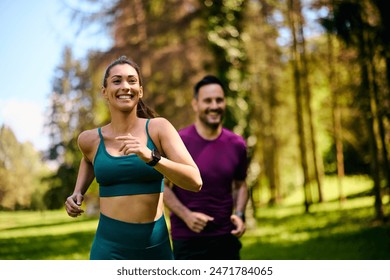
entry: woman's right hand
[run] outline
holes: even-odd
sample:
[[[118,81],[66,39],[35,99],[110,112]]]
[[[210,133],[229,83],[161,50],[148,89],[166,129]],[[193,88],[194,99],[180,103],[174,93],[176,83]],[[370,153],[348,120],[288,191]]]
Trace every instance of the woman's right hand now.
[[[74,193],[66,199],[65,204],[65,208],[69,216],[73,217],[77,217],[81,215],[84,211],[81,209],[81,205],[84,198],[82,194],[78,193]]]

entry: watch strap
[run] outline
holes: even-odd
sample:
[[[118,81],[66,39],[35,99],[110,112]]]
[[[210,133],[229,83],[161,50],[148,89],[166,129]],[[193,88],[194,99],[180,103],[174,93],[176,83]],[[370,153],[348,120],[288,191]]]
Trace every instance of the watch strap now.
[[[243,222],[245,222],[245,214],[243,212],[239,211],[235,211],[235,213],[234,214],[239,217],[240,217]]]
[[[152,155],[152,160],[149,162],[146,163],[150,166],[154,166],[160,161],[161,157],[161,156],[158,150],[157,149],[153,149],[151,153]]]

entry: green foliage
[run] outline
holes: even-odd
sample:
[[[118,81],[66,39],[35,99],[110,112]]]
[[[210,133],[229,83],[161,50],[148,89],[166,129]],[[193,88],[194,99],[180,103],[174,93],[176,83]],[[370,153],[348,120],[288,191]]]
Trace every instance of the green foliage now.
[[[90,52],[84,63],[74,59],[70,48],[65,49],[63,61],[56,72],[53,82],[53,87],[50,130],[52,139],[51,156],[59,161],[60,170],[49,181],[52,188],[46,197],[52,207],[60,207],[64,198],[74,187],[75,176],[81,155],[77,147],[76,137],[81,131],[110,122],[106,104],[99,97],[104,67],[113,59],[122,54],[134,59],[141,67],[145,84],[145,102],[173,123],[178,129],[189,124],[193,116],[190,104],[193,84],[204,74],[213,73],[221,77],[227,85],[228,112],[225,125],[247,138],[251,163],[248,182],[253,189],[259,188],[266,194],[272,186],[277,186],[277,192],[283,198],[302,184],[302,173],[299,163],[298,136],[295,115],[291,61],[289,28],[286,24],[286,2],[270,0],[244,1],[231,0],[219,1],[200,0],[194,1],[139,1],[118,0],[114,1],[83,1],[95,7],[98,12],[80,16],[85,20],[94,20],[102,24],[102,28],[112,34],[113,46],[105,52]],[[329,33],[304,21],[306,51],[308,68],[308,79],[312,92],[311,104],[314,114],[313,122],[318,143],[318,154],[323,155],[327,174],[334,174],[336,167],[332,118],[333,93],[337,98],[342,117],[345,169],[347,173],[367,173],[367,168],[372,159],[368,151],[368,133],[365,122],[368,116],[357,109],[359,98],[355,98],[361,82],[356,45],[348,49],[333,35],[337,30],[331,16],[342,16],[338,21],[344,34],[352,36],[348,42],[357,43],[359,33],[350,33],[354,27],[363,23],[356,20],[357,14],[342,15],[345,7],[362,5],[370,9],[358,9],[360,12],[375,11],[367,15],[365,27],[375,29],[370,38],[378,37],[378,47],[373,43],[377,80],[375,85],[381,91],[382,104],[387,104],[384,93],[388,88],[385,82],[385,64],[381,57],[386,51],[381,23],[386,27],[382,12],[378,13],[372,6],[384,4],[377,1],[351,1],[334,2],[347,5],[333,11],[330,1],[311,1],[311,5],[306,5],[306,1],[300,1],[306,10],[310,10],[310,17],[328,16],[323,21]],[[329,73],[332,66],[336,74],[331,77]],[[385,124],[385,132],[389,129],[388,120]],[[309,170],[313,173],[312,164],[309,160]],[[330,47],[328,38],[335,43]],[[315,32],[306,34],[306,30]],[[384,105],[382,111],[387,112]]]
[[[48,168],[42,161],[42,155],[34,149],[31,143],[19,143],[11,129],[5,126],[1,126],[0,131],[0,209],[45,209],[42,199],[42,193],[49,188],[47,184],[41,181],[41,178],[50,174]]]
[[[89,15],[84,14],[84,19],[100,24],[109,20],[110,24],[102,24],[102,29],[106,29],[115,39],[111,48],[103,53],[92,53],[89,61],[95,64],[95,68],[104,68],[114,59],[122,55],[126,55],[140,65],[144,83],[144,102],[159,114],[168,119],[178,128],[188,125],[192,118],[192,112],[190,102],[192,98],[192,87],[199,77],[205,73],[204,65],[214,65],[210,52],[206,47],[207,34],[204,30],[204,19],[199,16],[199,5],[197,1],[143,1],[113,0],[106,6],[101,8],[99,14]],[[99,2],[94,2],[95,7],[103,4]],[[126,21],[126,25],[121,24]]]
[[[51,144],[48,157],[58,163],[58,169],[54,175],[46,177],[45,181],[50,185],[50,189],[45,193],[44,198],[45,203],[48,209],[57,209],[63,206],[65,200],[73,191],[76,182],[78,169],[82,155],[78,147],[77,138],[82,131],[93,128],[99,123],[106,121],[107,113],[107,108],[102,106],[102,100],[99,100],[97,93],[98,85],[96,81],[96,76],[91,69],[94,65],[89,63],[86,67],[79,61],[74,59],[70,48],[65,48],[63,62],[57,69],[53,84],[53,92],[51,96],[52,101],[49,114],[52,116],[47,124],[50,134]]]
[[[203,18],[206,19],[207,33],[208,38],[207,43],[214,57],[214,67],[217,74],[228,89],[226,93],[228,106],[224,125],[232,130],[234,127],[237,132],[245,136],[249,135],[248,128],[248,116],[249,111],[248,100],[248,92],[244,82],[246,77],[246,71],[245,62],[247,58],[242,37],[243,16],[246,1],[229,0],[225,1],[199,1],[204,5],[201,10]]]
[[[360,174],[370,174],[370,162],[367,154],[362,153],[362,149],[368,149],[367,143],[358,143],[361,144],[366,144],[366,146],[361,149],[357,149],[356,147],[352,146],[350,142],[345,142],[343,146],[344,146],[344,163],[345,173],[349,175]],[[323,158],[326,170],[325,170],[328,175],[336,174],[337,171],[335,155],[335,148],[333,144],[324,154]]]
[[[91,77],[89,76],[88,67],[84,67],[80,61],[74,59],[70,48],[64,48],[63,62],[57,67],[53,81],[50,107],[48,113],[51,117],[45,125],[48,129],[51,142],[49,153],[49,159],[56,160],[60,163],[64,163],[71,164],[80,159],[75,152],[78,148],[75,140],[80,132],[86,129],[93,127],[94,119],[93,111],[96,100],[95,94],[90,92],[93,88],[91,84]]]
[[[387,187],[390,187],[390,182],[388,144],[389,142],[386,136],[389,129],[388,118],[384,112],[388,111],[389,90],[390,80],[390,66],[388,56],[388,51],[387,36],[383,37],[383,29],[388,27],[383,12],[379,11],[380,7],[385,7],[382,1],[371,1],[367,0],[361,1],[349,0],[351,1],[332,2],[332,13],[326,19],[329,32],[337,34],[349,49],[353,50],[356,54],[354,61],[359,71],[359,78],[358,89],[354,95],[353,99],[357,106],[359,113],[356,119],[362,122],[367,132],[368,150],[365,154],[370,165],[370,174],[374,182],[375,198],[375,207],[377,219],[384,219],[381,189],[382,181],[386,182]],[[380,74],[382,72],[388,75]]]

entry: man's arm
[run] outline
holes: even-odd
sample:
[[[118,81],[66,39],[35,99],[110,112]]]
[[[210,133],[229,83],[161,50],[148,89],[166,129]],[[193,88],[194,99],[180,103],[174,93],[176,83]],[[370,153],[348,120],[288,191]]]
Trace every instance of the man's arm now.
[[[234,200],[235,210],[235,212],[239,212],[245,214],[246,206],[249,198],[247,185],[245,181],[234,181],[234,186],[233,186],[236,193]]]
[[[245,211],[249,196],[248,193],[248,189],[245,180],[241,181],[236,180],[233,184],[233,190],[234,212],[231,217],[231,219],[233,223],[236,227],[231,233],[237,237],[241,237],[244,233],[246,229],[245,222]]]
[[[175,194],[170,187],[166,184],[164,188],[164,202],[168,209],[181,219],[184,221],[186,215],[189,215],[190,210],[185,206],[181,203]]]
[[[177,197],[170,187],[166,182],[164,190],[164,203],[168,208],[172,212],[185,222],[189,229],[197,233],[201,232],[207,224],[207,222],[212,221],[214,218],[203,213],[197,212],[193,212],[182,203]]]

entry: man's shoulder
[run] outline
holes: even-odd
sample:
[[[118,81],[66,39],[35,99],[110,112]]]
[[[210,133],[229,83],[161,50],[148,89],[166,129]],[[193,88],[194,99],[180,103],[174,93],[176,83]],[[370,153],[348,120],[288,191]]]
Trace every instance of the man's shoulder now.
[[[194,133],[194,124],[192,124],[179,130],[178,132],[182,137]]]
[[[224,138],[233,143],[244,144],[244,146],[246,142],[244,138],[240,135],[226,128],[222,128],[223,130],[223,134]]]

